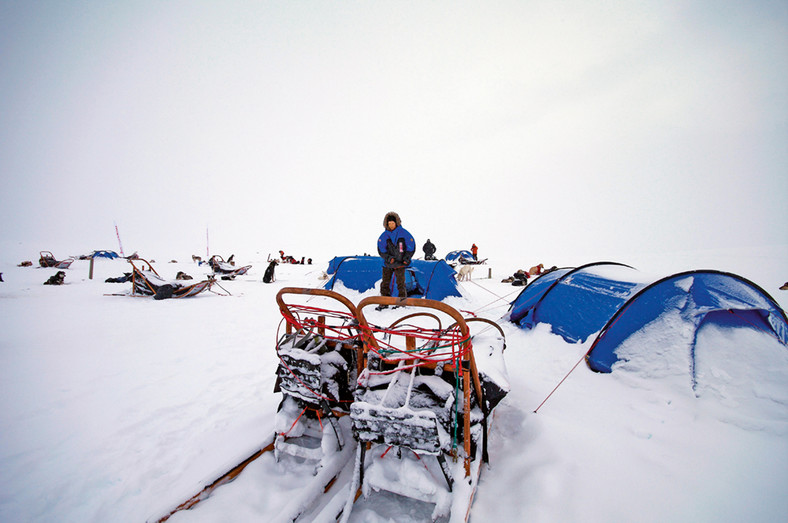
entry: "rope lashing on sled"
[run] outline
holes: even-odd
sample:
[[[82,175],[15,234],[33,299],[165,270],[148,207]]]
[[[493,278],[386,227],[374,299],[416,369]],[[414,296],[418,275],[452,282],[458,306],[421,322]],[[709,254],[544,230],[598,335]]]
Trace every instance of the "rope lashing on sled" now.
[[[358,338],[358,333],[351,332],[358,329],[354,316],[347,312],[337,311],[302,305],[288,305],[293,316],[289,317],[283,314],[283,317],[286,322],[294,327],[296,331],[301,330],[308,330],[316,328],[321,331],[321,336],[332,341],[345,342]],[[344,322],[342,325],[332,325],[325,321],[318,321],[318,317],[338,319]],[[305,316],[307,315],[314,315],[317,317]]]
[[[352,313],[309,306],[289,304],[288,307],[289,315],[282,312],[282,321],[295,329],[295,334],[288,334],[284,336],[297,336],[301,335],[306,338],[314,334],[315,338],[322,339],[323,343],[329,340],[341,344],[350,345],[359,339],[358,327],[355,317]],[[288,372],[303,388],[311,393],[314,397],[327,402],[352,403],[352,400],[333,399],[315,390],[302,380],[299,376],[287,363],[279,352],[282,338],[278,335],[281,328],[281,322],[277,332],[277,337],[280,341],[277,345],[277,355],[281,364]],[[328,319],[340,320],[341,324],[329,324]]]
[[[422,465],[428,472],[432,477],[432,472],[429,468],[424,462],[419,454],[411,449],[407,449]],[[388,445],[386,449],[380,456],[381,459],[386,457],[386,456],[393,447],[392,445]]]
[[[321,419],[320,409],[312,409],[307,406],[302,409],[302,411],[295,420],[287,431],[278,433],[280,436],[286,437],[293,429],[307,410],[311,410],[316,413],[316,414],[321,430],[323,429],[322,418]]]
[[[371,351],[377,354],[382,360],[390,362],[404,359],[415,360],[410,368],[430,364],[461,360],[472,350],[470,336],[462,336],[458,327],[440,330],[423,328],[412,325],[405,325],[392,329],[370,325],[363,328],[363,335],[376,338],[377,344],[368,344]],[[401,347],[385,339],[391,340],[396,337],[417,339],[417,346],[413,348]]]

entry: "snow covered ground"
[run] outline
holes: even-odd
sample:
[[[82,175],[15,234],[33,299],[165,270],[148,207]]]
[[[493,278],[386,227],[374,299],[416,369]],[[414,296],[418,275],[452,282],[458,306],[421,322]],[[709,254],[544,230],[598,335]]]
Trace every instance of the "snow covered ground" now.
[[[277,359],[273,348],[280,316],[273,296],[283,286],[316,287],[329,259],[316,260],[313,265],[280,265],[274,285],[261,283],[266,259],[236,259],[254,265],[248,275],[219,283],[231,296],[205,293],[191,299],[162,301],[105,295],[127,291],[131,285],[103,283],[129,270],[125,260],[96,260],[93,280],[88,278],[89,261],[77,260],[67,271],[65,286],[41,285],[56,269],[16,267],[24,258],[38,263],[35,249],[24,255],[6,250],[0,264],[0,401],[0,521],[139,522],[156,519],[196,492],[204,482],[250,454],[271,433],[279,395],[272,393]],[[484,469],[472,514],[472,521],[606,521],[788,521],[788,499],[782,491],[788,476],[788,350],[767,336],[753,332],[727,332],[705,329],[699,343],[706,378],[695,396],[680,358],[671,359],[669,347],[658,348],[668,356],[657,360],[651,347],[628,347],[638,357],[612,374],[595,374],[581,363],[542,407],[534,411],[589,348],[584,344],[567,344],[543,325],[528,333],[502,321],[507,337],[506,359],[512,391],[498,408],[490,446],[490,465]],[[267,521],[303,484],[297,469],[278,467],[266,455],[195,510],[177,513],[171,522]],[[674,253],[642,253],[618,260],[662,276],[689,269],[717,269],[737,273],[759,284],[786,309],[788,292],[777,290],[788,278],[788,245],[760,249]],[[512,260],[492,258],[461,286],[465,297],[447,303],[498,320],[521,289],[499,281],[516,270],[542,261],[547,265],[577,265],[598,260],[577,255],[560,260]],[[156,269],[169,279],[180,269],[198,278],[209,270],[183,259],[178,263],[157,262]],[[348,293],[354,303],[364,296]]]

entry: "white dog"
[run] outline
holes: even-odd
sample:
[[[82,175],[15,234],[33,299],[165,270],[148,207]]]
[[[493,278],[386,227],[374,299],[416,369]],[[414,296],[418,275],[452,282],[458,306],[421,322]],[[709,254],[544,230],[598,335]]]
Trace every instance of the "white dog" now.
[[[457,281],[470,281],[472,273],[475,267],[471,265],[464,265],[459,269],[458,274]]]

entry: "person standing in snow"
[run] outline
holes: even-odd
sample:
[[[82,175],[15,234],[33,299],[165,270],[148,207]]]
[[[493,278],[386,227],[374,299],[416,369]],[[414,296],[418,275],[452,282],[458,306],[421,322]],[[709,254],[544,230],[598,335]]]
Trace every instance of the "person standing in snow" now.
[[[415,240],[411,234],[401,226],[401,220],[397,212],[388,212],[384,218],[384,226],[385,230],[378,239],[378,253],[383,258],[381,296],[391,296],[391,283],[392,275],[396,276],[396,282],[399,298],[406,298],[407,294],[405,278],[405,270],[410,264],[416,248]]]
[[[436,246],[428,239],[424,245],[423,250],[425,254],[425,260],[435,260],[434,255],[436,251]]]
[[[477,257],[478,251],[478,246],[474,243],[471,248],[471,252],[474,260],[478,260],[478,255]]]

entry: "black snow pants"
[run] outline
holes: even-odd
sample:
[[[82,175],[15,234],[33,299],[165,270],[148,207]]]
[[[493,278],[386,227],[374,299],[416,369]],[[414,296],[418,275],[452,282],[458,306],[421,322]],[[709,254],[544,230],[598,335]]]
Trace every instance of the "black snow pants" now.
[[[396,282],[398,293],[398,297],[402,298],[406,298],[407,294],[405,276],[405,267],[400,267],[394,268],[382,267],[381,296],[391,296],[391,283],[392,275],[396,275]]]

